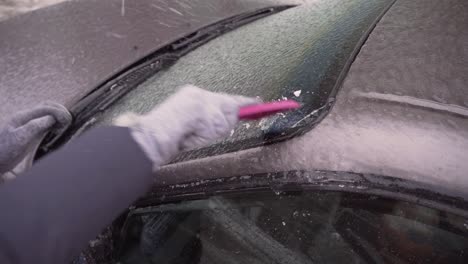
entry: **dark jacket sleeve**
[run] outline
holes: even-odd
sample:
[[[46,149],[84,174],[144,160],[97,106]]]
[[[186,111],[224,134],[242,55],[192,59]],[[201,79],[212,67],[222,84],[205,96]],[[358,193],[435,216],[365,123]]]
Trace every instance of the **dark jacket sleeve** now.
[[[101,127],[90,131],[71,143],[40,160],[31,170],[12,181],[0,186],[0,263],[68,263],[83,250],[88,241],[96,237],[117,216],[149,188],[152,180],[152,164],[131,137],[128,129],[119,127]]]

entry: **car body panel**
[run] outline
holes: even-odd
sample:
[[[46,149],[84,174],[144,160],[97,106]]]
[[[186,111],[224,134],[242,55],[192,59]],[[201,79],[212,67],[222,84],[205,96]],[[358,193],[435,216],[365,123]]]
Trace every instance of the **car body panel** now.
[[[156,173],[159,185],[171,184],[204,179],[283,171],[306,170],[338,171],[384,175],[447,188],[455,192],[468,193],[468,117],[467,113],[468,61],[468,29],[466,25],[468,5],[464,0],[442,1],[408,0],[398,0],[377,25],[362,48],[337,95],[336,103],[326,117],[313,129],[302,136],[280,143],[166,166]]]
[[[251,0],[215,0],[207,2],[199,0],[181,1],[159,1],[82,0],[78,1],[68,1],[9,19],[0,23],[0,49],[2,53],[0,57],[0,86],[1,96],[0,113],[10,113],[34,106],[40,102],[47,100],[58,102],[70,107],[94,89],[132,64],[164,46],[206,26],[236,15],[264,8],[294,3],[294,1],[282,0],[261,1]],[[0,125],[6,115],[2,114],[0,118]]]

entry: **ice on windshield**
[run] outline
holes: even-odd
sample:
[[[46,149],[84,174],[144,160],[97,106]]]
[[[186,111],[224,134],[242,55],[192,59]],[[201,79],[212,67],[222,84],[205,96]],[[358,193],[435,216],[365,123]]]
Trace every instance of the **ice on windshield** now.
[[[217,154],[260,145],[268,141],[285,138],[299,130],[305,129],[331,106],[333,91],[347,62],[362,36],[391,1],[387,0],[368,1],[364,0],[354,1],[332,0],[334,1],[318,1],[311,4],[305,4],[299,8],[292,8],[261,19],[218,37],[179,59],[177,63],[169,68],[158,73],[128,94],[102,116],[101,122],[109,123],[118,115],[128,111],[140,113],[147,112],[166,98],[184,84],[193,84],[212,91],[262,97],[264,101],[293,99],[303,104],[302,109],[284,114],[280,114],[255,122],[241,123],[225,141],[219,142],[203,154],[203,150],[182,155],[186,158]]]

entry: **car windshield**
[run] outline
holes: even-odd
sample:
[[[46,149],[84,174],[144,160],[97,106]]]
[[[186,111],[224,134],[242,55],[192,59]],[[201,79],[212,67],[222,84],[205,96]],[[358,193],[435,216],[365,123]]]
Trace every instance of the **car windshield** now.
[[[119,263],[294,263],[467,263],[468,259],[468,219],[452,214],[406,202],[366,195],[348,194],[341,192],[315,192],[287,193],[257,192],[217,196],[206,199],[167,204],[134,210],[127,219],[122,235],[123,239],[120,246]]]
[[[111,123],[114,118],[124,112],[131,111],[139,113],[147,112],[174,92],[177,87],[189,83],[214,91],[254,96],[258,96],[267,101],[289,98],[295,99],[303,104],[302,109],[286,114],[279,114],[261,121],[240,124],[225,141],[216,143],[214,147],[201,150],[182,155],[181,159],[218,154],[260,145],[268,141],[286,138],[314,124],[331,105],[333,92],[363,37],[392,1],[388,0],[366,1],[367,0],[345,1],[321,1],[296,8],[291,8],[276,14],[263,18],[218,37],[184,56],[168,69],[161,71],[133,90],[98,118],[98,123]]]

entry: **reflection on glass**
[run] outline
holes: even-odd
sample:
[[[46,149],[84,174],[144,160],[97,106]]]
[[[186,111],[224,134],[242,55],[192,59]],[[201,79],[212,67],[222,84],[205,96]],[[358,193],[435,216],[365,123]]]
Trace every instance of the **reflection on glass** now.
[[[125,235],[120,254],[120,262],[125,263],[468,263],[468,238],[467,219],[448,213],[404,202],[366,196],[350,195],[334,192],[293,195],[278,195],[267,193],[260,193],[238,197],[213,197],[209,199],[170,204],[138,210],[130,217],[124,230]]]

